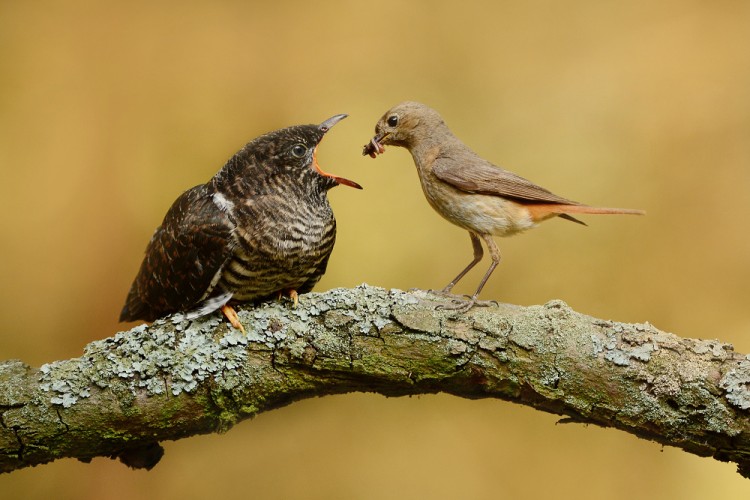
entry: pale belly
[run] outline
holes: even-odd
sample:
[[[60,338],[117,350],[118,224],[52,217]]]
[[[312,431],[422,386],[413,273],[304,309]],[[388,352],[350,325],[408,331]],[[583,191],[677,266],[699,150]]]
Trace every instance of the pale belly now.
[[[443,217],[454,224],[467,230],[483,234],[489,234],[497,236],[509,236],[532,228],[536,225],[532,220],[528,211],[520,205],[498,196],[467,193],[456,189],[440,180],[434,178],[433,182],[426,183],[422,180],[423,191],[430,205]]]

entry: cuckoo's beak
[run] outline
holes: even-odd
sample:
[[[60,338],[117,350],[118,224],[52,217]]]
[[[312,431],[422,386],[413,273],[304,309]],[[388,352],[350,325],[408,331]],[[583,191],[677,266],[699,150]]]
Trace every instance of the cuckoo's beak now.
[[[324,133],[329,131],[334,125],[348,116],[347,114],[338,114],[326,120],[319,125],[319,129]]]

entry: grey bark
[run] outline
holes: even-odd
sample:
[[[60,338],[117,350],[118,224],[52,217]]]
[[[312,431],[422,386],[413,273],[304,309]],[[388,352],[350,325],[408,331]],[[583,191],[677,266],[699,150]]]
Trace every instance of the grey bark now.
[[[242,419],[309,397],[368,390],[389,396],[444,392],[467,398],[499,398],[563,416],[569,421],[612,427],[702,456],[735,462],[741,475],[750,477],[750,358],[719,341],[684,339],[645,324],[624,324],[579,314],[560,301],[529,307],[506,305],[479,307],[462,314],[438,308],[450,299],[420,291],[411,293],[364,286],[303,295],[296,310],[287,303],[272,303],[240,310],[239,315],[248,332],[245,337],[215,315],[190,322],[177,315],[87,345],[82,356],[34,368],[16,360],[0,363],[0,471],[6,472],[70,456],[86,461],[98,456],[117,458],[135,468],[152,468],[164,453],[158,442],[202,433],[225,432]]]

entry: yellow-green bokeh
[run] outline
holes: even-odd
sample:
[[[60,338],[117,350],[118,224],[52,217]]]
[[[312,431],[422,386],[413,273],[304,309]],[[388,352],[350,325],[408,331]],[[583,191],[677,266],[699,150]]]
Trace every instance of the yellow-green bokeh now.
[[[349,113],[320,146],[319,159],[325,169],[362,183],[364,192],[339,187],[329,194],[339,222],[339,241],[319,290],[362,283],[406,289],[442,287],[472,258],[469,237],[434,214],[423,199],[409,154],[393,147],[375,161],[359,155],[381,113],[402,99],[420,100],[438,109],[456,134],[482,155],[562,195],[585,203],[647,209],[648,217],[587,217],[588,229],[556,219],[521,237],[498,241],[504,260],[483,292],[483,298],[532,305],[560,297],[582,313],[625,321],[646,321],[685,337],[720,338],[750,353],[750,230],[750,3],[743,1],[594,1],[471,2],[397,1],[153,2],[5,1],[0,13],[0,359],[19,358],[33,365],[79,355],[84,344],[124,328],[115,321],[150,234],[178,193],[209,178],[244,142],[268,130]],[[500,401],[467,401],[442,395],[392,400],[368,394],[308,400],[240,424],[228,433],[166,443],[166,458],[152,472],[134,471],[102,458],[85,465],[69,459],[0,477],[2,498],[407,498],[747,498],[750,487],[729,465],[660,447],[614,430],[555,424],[556,417]],[[477,269],[457,289],[470,293],[485,269]]]

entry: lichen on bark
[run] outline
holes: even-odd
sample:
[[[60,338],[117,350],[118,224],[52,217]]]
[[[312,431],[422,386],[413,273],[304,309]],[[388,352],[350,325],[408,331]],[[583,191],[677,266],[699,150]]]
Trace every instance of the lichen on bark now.
[[[722,342],[678,338],[647,323],[627,324],[593,318],[573,311],[560,300],[529,308],[504,304],[475,308],[463,315],[440,307],[451,299],[421,291],[405,292],[364,286],[303,295],[297,308],[282,302],[239,309],[246,337],[230,327],[217,315],[187,322],[180,314],[86,345],[80,358],[48,363],[37,369],[14,360],[0,364],[0,470],[8,471],[65,457],[87,460],[97,456],[116,457],[132,467],[151,468],[163,457],[160,441],[213,432],[225,432],[242,419],[307,397],[368,390],[391,396],[443,392],[469,398],[489,397],[509,400],[568,417],[567,421],[585,422],[619,429],[700,455],[735,462],[746,476],[750,457],[750,360]]]

